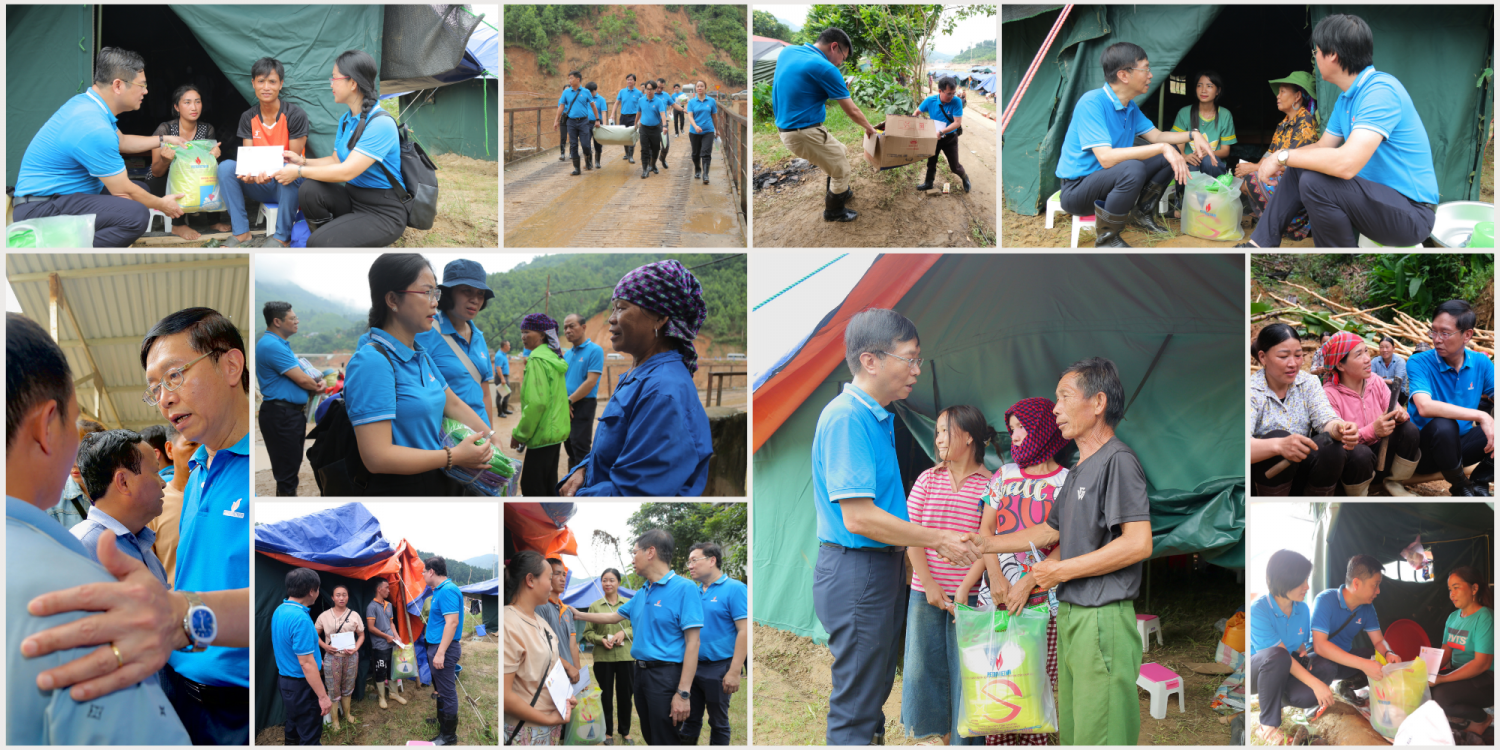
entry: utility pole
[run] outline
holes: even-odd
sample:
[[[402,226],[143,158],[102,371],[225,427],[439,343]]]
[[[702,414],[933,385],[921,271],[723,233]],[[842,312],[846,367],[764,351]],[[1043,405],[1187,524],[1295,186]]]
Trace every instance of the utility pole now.
[[[550,286],[551,274],[549,273],[547,278],[546,289],[544,296],[544,314],[550,315]]]

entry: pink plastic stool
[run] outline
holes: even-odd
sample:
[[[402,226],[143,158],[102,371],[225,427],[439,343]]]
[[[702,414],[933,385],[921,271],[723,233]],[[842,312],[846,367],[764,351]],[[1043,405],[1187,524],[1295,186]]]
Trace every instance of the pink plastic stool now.
[[[1160,621],[1157,616],[1148,614],[1136,614],[1138,632],[1142,640],[1143,653],[1150,650],[1150,633],[1155,632],[1158,645],[1164,645]]]
[[[1144,663],[1141,668],[1137,682],[1137,686],[1146,690],[1150,696],[1150,714],[1155,719],[1164,719],[1171,694],[1176,692],[1179,702],[1179,712],[1185,712],[1184,695],[1182,680],[1178,674],[1156,663]]]

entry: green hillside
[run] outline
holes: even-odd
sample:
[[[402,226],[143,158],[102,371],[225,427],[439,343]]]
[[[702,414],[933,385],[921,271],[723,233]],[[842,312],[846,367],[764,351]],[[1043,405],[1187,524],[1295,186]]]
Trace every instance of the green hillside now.
[[[264,280],[257,280],[255,287],[255,338],[259,338],[267,329],[261,309],[268,301],[283,301],[291,303],[299,321],[299,332],[293,340],[296,351],[328,352],[333,350],[324,348],[340,340],[340,332],[365,319],[367,313],[342,302],[326,298],[293,283]]]
[[[477,568],[444,555],[449,578],[458,586],[464,586],[489,580],[494,577],[491,568]],[[425,560],[435,555],[441,555],[441,553],[423,551],[419,549],[415,552],[421,559]]]
[[[972,47],[965,50],[952,58],[951,62],[959,64],[970,64],[993,63],[997,60],[997,47],[996,40],[991,39],[977,43]]]

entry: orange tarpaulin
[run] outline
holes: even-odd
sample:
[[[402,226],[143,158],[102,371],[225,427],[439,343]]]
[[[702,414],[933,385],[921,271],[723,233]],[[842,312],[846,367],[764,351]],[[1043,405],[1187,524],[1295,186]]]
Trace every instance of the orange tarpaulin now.
[[[260,551],[258,553],[293,566],[332,573],[356,580],[368,580],[378,577],[383,578],[391,584],[391,600],[398,614],[396,618],[397,635],[406,643],[412,643],[423,633],[424,623],[420,617],[404,616],[407,604],[418,599],[427,586],[423,577],[425,566],[414,549],[403,539],[396,546],[395,554],[381,561],[364,566],[344,567],[311,562],[289,555]]]
[[[870,267],[838,308],[808,340],[794,358],[777,374],[764,382],[754,393],[754,423],[752,453],[758,450],[836,367],[843,365],[845,359],[844,330],[849,318],[864,310],[874,308],[892,308],[941,257],[937,254],[882,254]]]
[[[577,556],[577,543],[571,531],[565,527],[560,529],[539,503],[507,503],[504,507],[504,526],[512,536],[511,542],[517,550],[534,550],[546,557],[558,557],[563,554]]]

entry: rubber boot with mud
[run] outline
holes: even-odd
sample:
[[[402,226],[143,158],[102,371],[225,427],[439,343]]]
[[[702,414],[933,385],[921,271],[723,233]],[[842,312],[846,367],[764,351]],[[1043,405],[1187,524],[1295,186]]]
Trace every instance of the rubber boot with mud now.
[[[1095,201],[1095,242],[1094,247],[1130,247],[1120,236],[1126,220],[1126,215],[1120,214],[1111,214],[1106,210],[1102,201]]]
[[[700,161],[698,157],[693,157],[692,161],[694,169],[694,173],[692,179],[696,180],[701,178]]]
[[[1411,460],[1404,459],[1398,456],[1391,456],[1391,466],[1389,474],[1382,484],[1392,497],[1417,496],[1405,487],[1403,482],[1413,476],[1415,469],[1421,458],[1420,450],[1415,459]]]
[[[458,739],[456,735],[458,720],[457,713],[439,715],[439,734],[431,740],[433,745],[444,746],[458,746]]]
[[[634,164],[634,152],[635,148],[632,146],[625,146],[625,156],[624,161]]]
[[[345,717],[345,722],[351,726],[359,723],[356,718],[352,716],[351,706],[352,696],[342,696],[341,701]]]
[[[711,157],[706,156],[701,158],[702,166],[702,183],[706,185],[710,183],[710,173]]]
[[[1130,225],[1154,234],[1165,234],[1171,231],[1155,221],[1156,209],[1166,186],[1152,183],[1148,183],[1139,196],[1136,206],[1129,214],[1128,221]]]
[[[967,194],[971,192],[971,183],[966,173],[960,176],[964,192]]]
[[[407,700],[402,697],[399,690],[390,690],[390,686],[388,682],[386,684],[388,697],[393,700],[402,705],[407,705]]]
[[[570,175],[574,176],[578,176],[581,174],[580,165],[580,158],[573,158],[572,160],[574,168]]]
[[[594,163],[591,157],[588,153],[585,153],[584,159],[584,163],[585,171],[594,170]]]
[[[389,710],[389,705],[386,699],[387,685],[383,682],[381,682],[376,684],[376,691],[378,698],[378,704],[381,709],[385,710]]]
[[[932,166],[927,168],[924,181],[914,188],[919,191],[926,191],[932,189],[936,174],[936,167]]]
[[[1362,497],[1368,495],[1368,490],[1373,480],[1373,475],[1372,478],[1361,483],[1352,485],[1347,483],[1343,484],[1346,496],[1351,497]]]
[[[825,209],[823,215],[824,221],[832,221],[847,222],[856,220],[858,213],[846,207],[851,191],[840,194],[835,194],[825,188]]]

